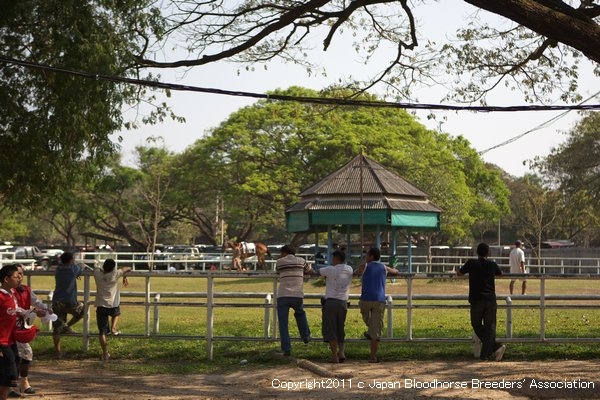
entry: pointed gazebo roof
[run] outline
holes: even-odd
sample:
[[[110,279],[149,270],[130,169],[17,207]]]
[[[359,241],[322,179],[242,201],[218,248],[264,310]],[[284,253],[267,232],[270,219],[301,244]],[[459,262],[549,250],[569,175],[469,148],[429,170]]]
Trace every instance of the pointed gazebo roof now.
[[[362,209],[364,225],[385,227],[425,229],[439,229],[439,216],[442,210],[429,201],[428,195],[401,177],[388,170],[380,164],[363,155],[358,155],[345,165],[301,193],[301,200],[286,211],[286,216],[288,231],[295,232],[322,231],[333,225],[359,225],[361,209]]]

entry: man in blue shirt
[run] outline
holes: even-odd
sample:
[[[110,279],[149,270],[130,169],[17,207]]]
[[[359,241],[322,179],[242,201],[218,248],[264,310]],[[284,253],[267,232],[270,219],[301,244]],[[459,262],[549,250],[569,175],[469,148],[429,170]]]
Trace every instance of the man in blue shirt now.
[[[380,262],[380,250],[376,248],[372,248],[367,252],[366,259],[366,263],[358,267],[355,273],[357,275],[362,276],[362,289],[359,304],[362,317],[368,329],[364,336],[370,340],[370,357],[369,362],[378,362],[377,354],[379,343],[383,330],[384,316],[386,300],[385,289],[387,275],[398,275],[400,271],[388,267]]]
[[[61,262],[56,269],[55,278],[55,288],[52,300],[52,310],[58,316],[57,320],[53,322],[53,337],[56,355],[59,359],[61,357],[60,334],[74,333],[71,326],[81,320],[84,314],[84,304],[77,301],[77,285],[76,281],[83,271],[83,268],[75,263],[73,254],[69,252],[64,252],[60,257]],[[68,314],[72,315],[72,318],[66,323]]]
[[[469,274],[469,296],[471,324],[475,333],[482,343],[480,356],[481,360],[487,360],[493,357],[497,361],[501,361],[507,346],[496,343],[496,323],[497,305],[495,287],[495,276],[501,275],[502,273],[498,265],[493,261],[488,260],[489,252],[489,246],[485,243],[480,243],[477,248],[478,259],[470,259],[459,269],[458,276]]]

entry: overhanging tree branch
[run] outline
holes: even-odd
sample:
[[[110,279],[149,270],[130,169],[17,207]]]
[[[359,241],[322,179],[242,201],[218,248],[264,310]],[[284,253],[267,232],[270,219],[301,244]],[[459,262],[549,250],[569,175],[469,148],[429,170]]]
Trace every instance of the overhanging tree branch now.
[[[600,27],[597,22],[586,14],[585,10],[576,9],[559,0],[496,0],[492,1],[482,0],[465,0],[465,2],[498,15],[503,16],[544,36],[550,38],[579,50],[591,60],[600,63]],[[592,16],[597,12],[596,7],[592,8]]]

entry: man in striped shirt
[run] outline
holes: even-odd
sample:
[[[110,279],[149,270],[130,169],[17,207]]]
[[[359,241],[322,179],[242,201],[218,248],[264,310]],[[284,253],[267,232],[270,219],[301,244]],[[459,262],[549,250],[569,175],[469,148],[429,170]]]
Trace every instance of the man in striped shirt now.
[[[306,315],[303,306],[303,287],[304,275],[310,273],[311,269],[304,258],[295,256],[295,250],[291,245],[286,245],[281,248],[281,257],[277,260],[276,267],[276,271],[279,275],[279,285],[277,295],[277,309],[282,353],[286,356],[291,356],[291,342],[288,325],[289,319],[289,310],[293,309],[300,335],[304,343],[310,342],[310,331]]]

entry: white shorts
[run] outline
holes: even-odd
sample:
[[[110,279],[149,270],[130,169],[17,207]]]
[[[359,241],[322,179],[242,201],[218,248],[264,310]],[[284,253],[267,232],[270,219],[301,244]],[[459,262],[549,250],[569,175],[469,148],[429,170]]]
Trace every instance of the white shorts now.
[[[29,343],[26,343],[16,342],[17,347],[18,351],[18,356],[22,359],[29,361],[33,361],[33,353],[32,348]]]
[[[522,273],[520,267],[516,267],[516,268],[511,267],[510,272],[512,274],[520,274]],[[525,272],[523,273],[528,274],[529,272],[529,268],[527,267],[525,267]]]

